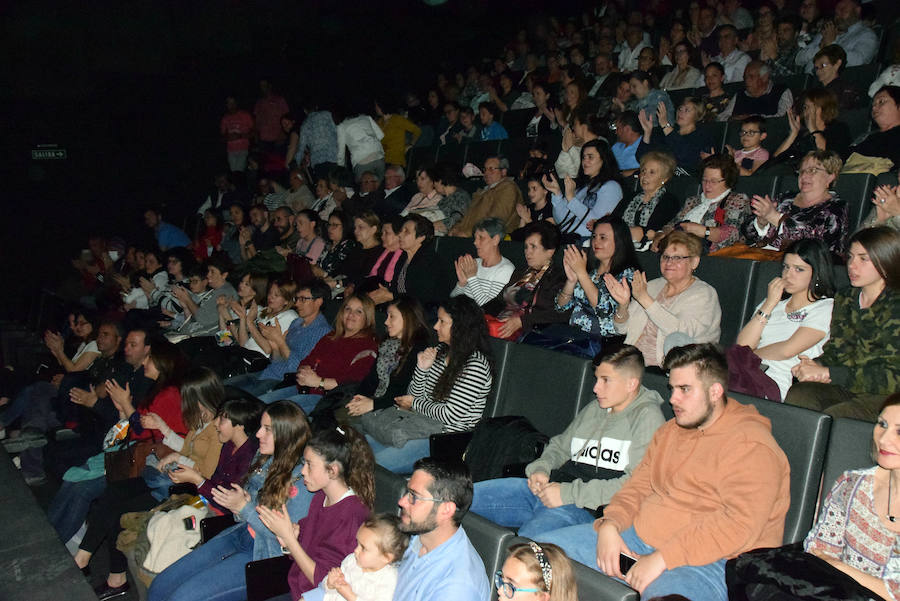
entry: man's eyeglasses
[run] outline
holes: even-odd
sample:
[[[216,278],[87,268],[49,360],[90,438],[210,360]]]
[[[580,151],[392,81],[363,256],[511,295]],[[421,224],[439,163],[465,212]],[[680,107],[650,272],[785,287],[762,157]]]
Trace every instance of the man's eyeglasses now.
[[[513,599],[517,592],[544,592],[540,589],[536,588],[524,588],[516,586],[507,580],[504,579],[501,570],[494,573],[494,584],[498,592],[503,594],[508,599]]]
[[[308,296],[296,296],[295,298],[297,302],[303,302],[312,301],[314,297]]]
[[[441,499],[427,497],[419,495],[410,489],[407,488],[406,492],[400,498],[406,498],[410,505],[414,505],[420,501],[429,501],[439,503],[446,502]]]
[[[745,136],[756,135],[761,133],[761,131],[757,130],[740,130],[739,132],[740,136]]]

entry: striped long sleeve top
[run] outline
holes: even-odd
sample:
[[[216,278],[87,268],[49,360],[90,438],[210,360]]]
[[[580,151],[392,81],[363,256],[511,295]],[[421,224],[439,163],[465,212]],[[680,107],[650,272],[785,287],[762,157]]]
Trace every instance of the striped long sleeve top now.
[[[417,366],[409,387],[409,392],[414,398],[411,409],[429,417],[441,421],[444,425],[443,432],[463,431],[472,429],[481,417],[492,386],[492,372],[488,361],[481,352],[475,351],[469,358],[465,366],[458,376],[446,398],[437,400],[433,396],[434,388],[446,366],[444,354],[440,354],[429,369],[423,370]]]

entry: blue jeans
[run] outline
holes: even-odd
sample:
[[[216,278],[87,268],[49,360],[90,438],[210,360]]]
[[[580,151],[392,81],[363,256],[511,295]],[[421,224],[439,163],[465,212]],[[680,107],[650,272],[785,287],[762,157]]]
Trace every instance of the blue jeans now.
[[[500,525],[518,529],[519,536],[540,540],[545,540],[540,536],[547,532],[570,526],[581,524],[591,524],[595,518],[590,512],[573,504],[569,504],[554,508],[548,508],[528,489],[527,478],[502,478],[475,483],[473,500],[470,510]]]
[[[259,397],[264,403],[269,404],[282,400],[288,400],[296,404],[308,415],[322,397],[322,395],[316,394],[298,394],[296,387],[287,387],[282,389],[274,390]]]
[[[151,494],[156,501],[163,501],[169,497],[169,487],[173,486],[173,482],[166,473],[159,472],[155,467],[146,466],[142,472],[142,476],[150,491]]]
[[[253,540],[248,531],[245,523],[239,523],[189,553],[164,570],[154,579],[148,592],[148,601],[196,601],[201,599],[209,601],[241,601],[246,599],[245,565],[252,560]]]
[[[224,381],[225,385],[236,387],[254,396],[259,397],[271,391],[282,380],[266,379],[261,379],[257,373],[250,373],[231,377]]]
[[[48,507],[48,519],[56,530],[63,543],[67,542],[79,529],[84,522],[89,512],[92,502],[100,497],[105,491],[107,482],[105,476],[98,478],[76,482],[64,481]]]
[[[700,566],[682,566],[665,571],[644,590],[640,597],[647,599],[672,594],[679,594],[694,601],[727,601],[727,591],[725,581],[725,558],[712,563]],[[557,544],[573,559],[597,571],[596,557],[597,535],[590,523],[564,528],[544,535],[540,541]],[[632,526],[620,535],[630,550],[639,555],[651,554],[655,549],[643,542]]]
[[[369,443],[375,456],[376,462],[386,469],[399,474],[412,474],[414,463],[419,459],[430,454],[430,444],[428,438],[410,440],[403,446],[398,448],[381,444],[372,436],[367,434],[366,439]]]

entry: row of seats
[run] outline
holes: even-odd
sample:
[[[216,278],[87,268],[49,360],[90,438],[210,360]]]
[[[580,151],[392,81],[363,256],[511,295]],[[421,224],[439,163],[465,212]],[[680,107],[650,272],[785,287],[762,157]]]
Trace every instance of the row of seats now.
[[[791,503],[785,522],[784,543],[801,541],[813,524],[818,500],[844,470],[873,464],[865,441],[872,437],[872,424],[849,419],[833,419],[823,413],[734,393],[728,395],[738,401],[755,406],[763,415],[771,420],[773,435],[787,456],[791,467]],[[559,434],[586,404],[593,402],[594,369],[590,361],[536,347],[497,340],[492,340],[496,368],[495,384],[484,413],[485,418],[518,415],[527,417],[537,429],[549,436]],[[514,541],[514,532],[470,514],[463,523],[485,562],[489,575],[501,564],[506,548]],[[620,601],[637,600],[637,594],[629,588],[580,565],[578,575],[581,599]],[[405,479],[379,468],[376,475],[379,510],[396,511],[393,502],[405,489]],[[668,399],[667,378],[662,374],[649,369],[644,378],[644,385]],[[443,453],[437,447],[441,434],[432,438],[434,453]],[[668,418],[673,416],[667,403],[662,407]]]
[[[779,262],[764,262],[707,256],[701,259],[696,276],[717,289],[722,313],[720,343],[733,344],[745,323],[749,320],[757,304],[765,298],[768,282],[780,274],[781,266]],[[476,252],[471,239],[448,237],[436,239],[436,252],[444,260],[450,262],[466,252],[474,256]],[[500,247],[501,253],[518,267],[524,265],[524,246],[521,242],[503,241]],[[642,252],[637,254],[640,265],[650,279],[661,276],[658,253]],[[834,272],[839,286],[849,285],[845,266],[836,266]],[[555,259],[560,262],[562,253],[558,252]]]

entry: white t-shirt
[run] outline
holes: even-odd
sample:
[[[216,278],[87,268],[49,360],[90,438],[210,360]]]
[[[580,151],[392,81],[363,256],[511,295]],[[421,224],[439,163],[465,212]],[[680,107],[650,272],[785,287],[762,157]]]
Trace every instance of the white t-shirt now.
[[[731,191],[731,189],[727,189],[723,194],[713,198],[708,198],[703,194],[700,196],[701,202],[687,213],[683,218],[682,221],[696,223],[703,223],[703,218],[711,207],[715,205],[728,195]]]
[[[98,346],[95,340],[85,343],[84,341],[80,344],[71,360],[76,364],[80,357],[85,353],[94,353],[99,354]]]
[[[816,358],[821,354],[829,336],[833,302],[833,298],[823,298],[791,314],[786,313],[785,308],[788,301],[784,300],[777,304],[764,328],[757,348],[788,340],[801,326],[826,333],[824,338],[801,353],[811,358]],[[778,384],[783,400],[792,383],[791,368],[800,362],[797,356],[783,360],[764,359],[762,363],[768,366],[766,374]],[[757,306],[758,311],[761,307],[764,301]]]
[[[286,332],[291,323],[298,318],[298,314],[292,309],[288,309],[274,316],[261,320],[257,320],[257,323],[262,323],[266,325],[273,325],[277,320],[282,332]],[[252,336],[248,336],[248,339],[244,346],[247,350],[255,351],[269,358],[270,353],[265,353]]]

